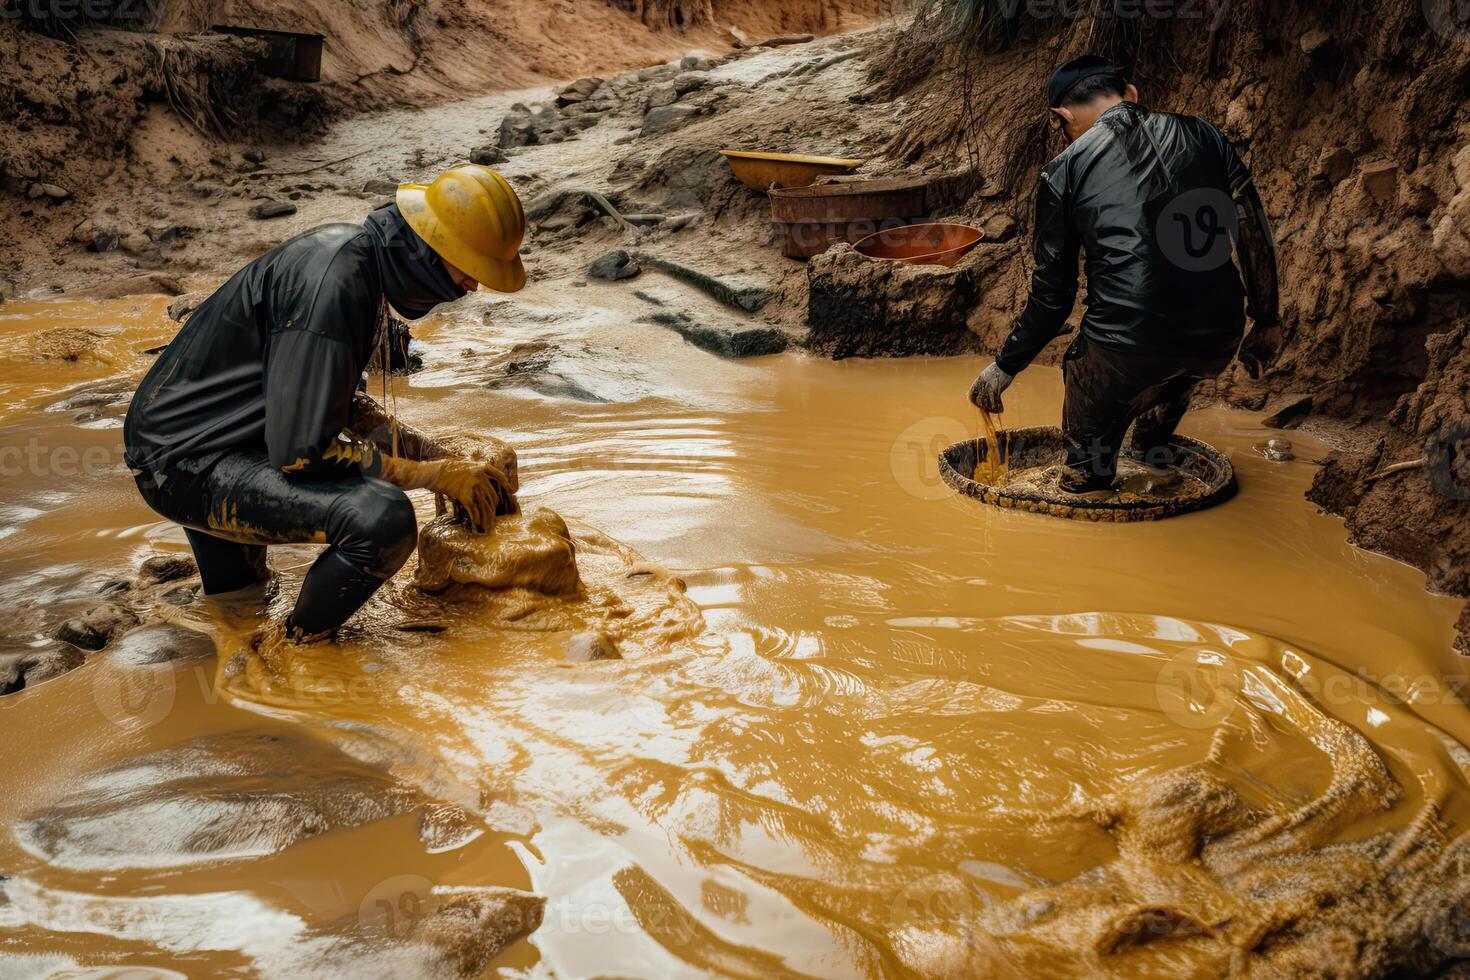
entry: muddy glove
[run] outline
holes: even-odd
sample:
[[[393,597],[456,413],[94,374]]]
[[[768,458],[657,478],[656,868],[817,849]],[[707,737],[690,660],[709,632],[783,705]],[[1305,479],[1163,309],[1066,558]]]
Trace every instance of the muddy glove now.
[[[513,506],[514,498],[505,475],[491,464],[454,459],[419,462],[384,455],[382,477],[402,489],[426,489],[445,496],[456,503],[474,528],[484,531],[493,529],[496,512],[507,512]]]
[[[1244,339],[1238,352],[1238,357],[1252,379],[1257,380],[1271,367],[1279,356],[1284,345],[1285,335],[1279,322],[1255,322],[1248,334]]]
[[[1002,394],[1014,380],[1014,376],[1005,372],[996,363],[992,363],[979,376],[970,390],[969,398],[972,403],[982,410],[992,414],[999,414],[1003,412]]]

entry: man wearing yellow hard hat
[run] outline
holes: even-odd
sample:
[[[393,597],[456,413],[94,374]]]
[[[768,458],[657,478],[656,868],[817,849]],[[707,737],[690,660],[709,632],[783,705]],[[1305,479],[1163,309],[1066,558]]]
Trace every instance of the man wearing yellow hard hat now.
[[[516,507],[508,477],[489,464],[455,459],[415,462],[345,435],[355,389],[387,328],[389,308],[411,320],[482,286],[508,293],[522,288],[526,278],[519,254],[525,223],[517,194],[500,175],[485,167],[463,164],[425,185],[400,185],[394,203],[371,213],[363,224],[331,224],[300,234],[245,266],[198,307],[149,371],[131,402],[124,429],[125,456],[146,502],[158,513],[184,526],[208,595],[234,591],[267,579],[266,545],[317,542],[329,545],[312,566],[283,629],[294,640],[329,636],[402,566],[416,545],[416,520],[405,490],[428,489],[454,501],[473,524],[484,527]]]

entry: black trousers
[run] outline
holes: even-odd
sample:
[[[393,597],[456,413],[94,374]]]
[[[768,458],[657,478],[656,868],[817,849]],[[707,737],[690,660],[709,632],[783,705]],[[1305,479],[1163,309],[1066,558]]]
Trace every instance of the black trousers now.
[[[217,460],[183,459],[161,474],[141,473],[136,480],[144,499],[157,513],[184,526],[199,565],[205,594],[227,593],[264,580],[268,574],[265,558],[267,544],[323,543],[329,545],[307,574],[287,626],[294,634],[310,636],[326,633],[343,624],[406,561],[416,545],[417,529],[413,506],[403,491],[381,480],[359,477],[317,479],[289,477],[270,465],[264,452],[230,451]]]
[[[1130,426],[1134,427],[1125,452],[1153,466],[1170,466],[1175,459],[1169,442],[1188,407],[1191,393],[1200,381],[1218,375],[1229,363],[1234,353],[1203,355],[1146,355],[1118,353],[1078,337],[1068,350],[1063,365],[1065,392],[1062,426],[1067,448],[1065,488],[1076,493],[1110,488],[1116,475],[1117,460]]]

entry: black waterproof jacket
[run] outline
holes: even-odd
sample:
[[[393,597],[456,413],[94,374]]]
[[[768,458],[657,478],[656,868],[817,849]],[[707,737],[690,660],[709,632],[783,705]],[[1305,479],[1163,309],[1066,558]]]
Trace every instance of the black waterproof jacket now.
[[[374,471],[373,455],[337,438],[350,419],[352,399],[386,315],[384,297],[405,316],[421,316],[436,304],[463,296],[443,266],[408,227],[394,206],[373,213],[365,225],[335,224],[315,228],[284,243],[247,265],[197,308],[146,375],[130,405],[124,428],[125,460],[132,469],[163,476],[179,458],[201,457],[197,466],[208,465],[230,450],[265,450],[272,465],[293,474],[324,475]]]
[[[1077,298],[1080,250],[1085,253],[1087,296],[1081,331],[1088,341],[1114,351],[1195,356],[1232,353],[1241,341],[1245,323],[1244,290],[1231,251],[1238,224],[1233,196],[1250,182],[1250,174],[1228,140],[1209,122],[1189,116],[1151,112],[1136,103],[1124,102],[1103,113],[1094,126],[1043,169],[1037,192],[1034,244],[1035,269],[1028,304],[996,358],[1001,370],[1017,375],[1063,329]]]

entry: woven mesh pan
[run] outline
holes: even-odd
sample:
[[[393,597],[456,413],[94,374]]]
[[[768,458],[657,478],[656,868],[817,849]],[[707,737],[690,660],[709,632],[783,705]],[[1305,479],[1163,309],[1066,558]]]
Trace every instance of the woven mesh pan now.
[[[1028,488],[997,488],[974,480],[978,446],[982,461],[991,448],[988,443],[971,440],[952,445],[940,454],[939,465],[942,478],[954,490],[992,505],[1076,520],[1104,522],[1128,522],[1157,520],[1204,509],[1223,502],[1236,494],[1237,484],[1232,464],[1224,454],[1208,444],[1177,434],[1171,444],[1179,455],[1179,469],[1193,479],[1185,492],[1169,497],[1146,497],[1125,493],[1101,500],[1086,500],[1060,491],[1044,492]],[[996,436],[1006,449],[1006,461],[1013,472],[1060,463],[1064,456],[1064,441],[1059,427],[1028,427],[1001,431]]]

